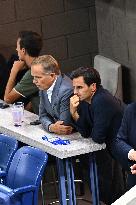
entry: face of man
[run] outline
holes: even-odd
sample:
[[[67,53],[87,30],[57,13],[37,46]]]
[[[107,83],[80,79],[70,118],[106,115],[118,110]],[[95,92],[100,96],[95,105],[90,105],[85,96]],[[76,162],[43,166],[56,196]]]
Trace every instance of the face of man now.
[[[24,58],[25,50],[23,47],[21,50],[20,45],[20,37],[17,41],[17,45],[16,50],[18,54],[19,60],[23,60],[24,62]]]
[[[78,96],[80,100],[80,101],[84,101],[83,100],[90,103],[91,101],[91,99],[94,94],[96,90],[96,83],[94,83],[89,86],[85,83],[83,77],[81,76],[77,78],[74,78],[73,80],[74,94]]]
[[[36,65],[32,65],[31,68],[31,75],[32,75],[34,79],[33,78],[33,83],[41,90],[48,90],[50,88],[54,81],[56,77],[55,73],[46,73],[43,68],[42,65],[38,64]]]

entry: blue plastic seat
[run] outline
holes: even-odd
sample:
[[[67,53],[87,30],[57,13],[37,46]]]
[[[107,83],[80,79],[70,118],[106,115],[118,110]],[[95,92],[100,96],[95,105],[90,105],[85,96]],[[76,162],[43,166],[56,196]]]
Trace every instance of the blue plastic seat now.
[[[0,134],[0,180],[1,184],[3,182],[4,184],[4,181],[3,181],[9,168],[10,163],[13,157],[15,152],[16,152],[18,145],[18,141],[15,139],[11,137],[4,134]]]
[[[38,192],[42,176],[47,163],[48,157],[48,155],[40,149],[28,146],[25,146],[19,149],[18,149],[14,156],[9,168],[8,173],[6,177],[6,185],[0,185],[0,205],[38,205]]]

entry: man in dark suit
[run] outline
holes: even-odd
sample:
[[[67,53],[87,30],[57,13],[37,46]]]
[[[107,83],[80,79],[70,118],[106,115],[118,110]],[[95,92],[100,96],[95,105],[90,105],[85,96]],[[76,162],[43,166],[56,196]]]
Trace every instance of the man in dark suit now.
[[[116,136],[121,123],[123,112],[123,106],[121,106],[120,102],[101,86],[101,81],[100,76],[96,69],[92,68],[84,68],[82,67],[72,72],[71,78],[73,79],[74,95],[70,100],[70,111],[76,127],[83,137],[91,137],[95,142],[100,143],[106,142],[107,148],[110,148],[112,141]],[[97,161],[100,181],[102,181],[102,188],[100,188],[100,192],[101,198],[106,204],[110,204],[114,201],[122,194],[122,190],[115,190],[114,183],[113,175],[116,175],[112,167],[113,163],[112,159],[106,150],[97,155]],[[116,165],[115,170],[119,169]],[[120,180],[118,175],[118,177],[118,183]]]
[[[130,103],[125,110],[122,122],[117,137],[113,142],[112,145],[112,152],[114,156],[128,172],[127,184],[128,186],[127,188],[129,189],[136,185],[136,167],[135,163],[136,159],[136,103]]]
[[[120,126],[122,118],[123,110],[123,108],[118,100],[114,97],[106,90],[101,86],[101,81],[99,73],[94,69],[92,68],[80,68],[74,71],[73,71],[72,75],[74,91],[74,95],[75,96],[71,97],[70,103],[71,102],[70,109],[72,116],[79,131],[85,137],[91,137],[95,142],[100,143],[106,142],[106,143],[112,140],[116,135]]]
[[[33,77],[33,81],[40,90],[40,97],[39,116],[40,120],[45,130],[58,134],[69,134],[71,133],[73,129],[71,125],[71,117],[69,108],[70,98],[73,93],[73,89],[72,82],[66,75],[61,74],[59,66],[56,60],[50,55],[44,55],[37,58],[32,62],[31,67],[31,73]]]

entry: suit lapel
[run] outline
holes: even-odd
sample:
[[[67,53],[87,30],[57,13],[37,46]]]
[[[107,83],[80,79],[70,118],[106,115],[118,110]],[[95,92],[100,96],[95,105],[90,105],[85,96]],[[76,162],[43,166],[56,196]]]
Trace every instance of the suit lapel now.
[[[44,92],[44,97],[45,103],[48,108],[48,113],[52,114],[50,115],[53,116],[51,103],[49,101],[48,97],[47,92]]]

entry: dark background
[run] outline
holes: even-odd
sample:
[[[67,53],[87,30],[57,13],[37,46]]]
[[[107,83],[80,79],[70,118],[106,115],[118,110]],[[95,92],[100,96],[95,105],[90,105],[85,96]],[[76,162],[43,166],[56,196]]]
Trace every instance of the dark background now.
[[[136,100],[136,32],[136,0],[37,0],[0,0],[0,54],[4,55],[6,59],[10,58],[11,54],[15,53],[17,35],[19,31],[24,29],[37,31],[41,34],[44,40],[44,46],[41,54],[51,54],[60,62],[62,71],[65,72],[69,72],[80,66],[88,66],[93,65],[93,59],[96,54],[100,54],[110,58],[122,64],[123,70],[123,81],[124,101],[128,103],[132,101]]]

